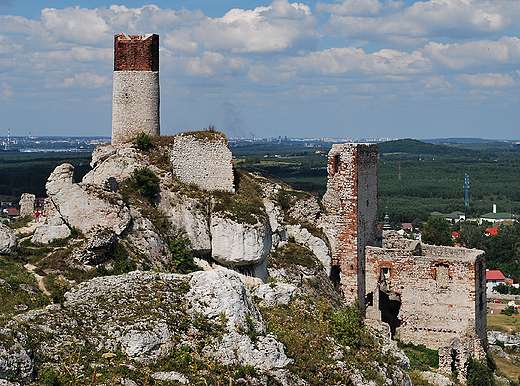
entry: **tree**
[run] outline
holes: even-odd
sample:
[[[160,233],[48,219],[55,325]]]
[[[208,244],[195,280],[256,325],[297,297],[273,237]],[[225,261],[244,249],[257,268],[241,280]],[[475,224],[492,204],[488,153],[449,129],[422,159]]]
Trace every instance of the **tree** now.
[[[453,246],[452,234],[450,230],[450,225],[448,221],[442,216],[430,216],[427,222],[424,227],[424,231],[422,233],[421,238],[424,243],[434,245],[440,245]]]

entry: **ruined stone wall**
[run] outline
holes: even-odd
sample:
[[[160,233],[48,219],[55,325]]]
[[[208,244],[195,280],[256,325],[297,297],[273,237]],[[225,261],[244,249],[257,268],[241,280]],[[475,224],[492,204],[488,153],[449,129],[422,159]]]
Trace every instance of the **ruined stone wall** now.
[[[337,214],[337,233],[335,245],[333,252],[333,264],[340,268],[340,283],[344,298],[348,303],[352,303],[358,298],[361,309],[364,309],[365,291],[365,276],[364,250],[366,245],[377,245],[377,146],[373,144],[334,144],[329,154],[327,191],[323,198],[324,205],[330,214]]]
[[[144,132],[153,136],[160,135],[160,117],[159,60],[159,36],[151,34],[139,36],[133,35],[120,34],[115,36],[114,51],[113,109],[112,114],[112,144],[119,144],[131,141],[136,138],[139,133]]]
[[[201,189],[211,191],[218,190],[230,192],[234,192],[234,175],[232,161],[232,154],[227,144],[227,141],[224,135],[217,132],[196,132],[192,133],[181,133],[176,136],[170,154],[173,171],[173,175],[183,183],[194,185]]]
[[[487,341],[485,335],[486,321],[485,306],[485,286],[481,276],[485,274],[484,252],[477,250],[469,250],[461,248],[428,246],[423,244],[422,248],[408,249],[387,249],[372,247],[366,247],[366,279],[367,293],[378,291],[383,275],[385,279],[386,289],[400,297],[400,307],[398,317],[400,324],[397,328],[397,335],[404,343],[422,344],[433,349],[449,346],[456,339],[464,340],[473,339],[477,334],[485,347]],[[374,303],[374,307],[382,307]]]

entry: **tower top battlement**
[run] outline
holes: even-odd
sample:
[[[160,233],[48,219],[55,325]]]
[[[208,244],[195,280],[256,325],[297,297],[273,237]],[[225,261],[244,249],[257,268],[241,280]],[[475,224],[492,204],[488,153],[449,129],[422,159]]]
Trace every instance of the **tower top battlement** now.
[[[135,35],[130,35],[123,33],[114,36],[114,71],[159,71],[159,35],[155,34]]]

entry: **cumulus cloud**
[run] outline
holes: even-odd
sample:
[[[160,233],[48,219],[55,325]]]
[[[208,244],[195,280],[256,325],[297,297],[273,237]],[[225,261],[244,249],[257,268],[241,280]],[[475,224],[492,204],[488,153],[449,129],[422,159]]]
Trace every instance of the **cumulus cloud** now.
[[[378,13],[384,6],[377,0],[343,0],[342,2],[338,3],[331,4],[323,3],[319,1],[316,5],[316,9],[317,11],[333,13],[339,15],[373,15]]]
[[[416,44],[426,39],[445,37],[455,39],[479,38],[492,35],[498,32],[503,32],[513,23],[510,16],[511,7],[507,1],[484,2],[471,0],[432,0],[416,2],[411,6],[399,9],[395,12],[384,16],[372,17],[368,11],[363,16],[358,12],[348,12],[348,8],[355,11],[355,7],[348,7],[349,3],[320,5],[321,8],[326,8],[332,12],[328,25],[331,30],[347,38],[363,39],[378,42],[392,42],[402,44]],[[379,10],[374,7],[372,14],[376,15]],[[355,0],[348,1],[356,4]]]
[[[507,87],[511,87],[516,85],[516,81],[514,80],[512,76],[508,75],[488,73],[489,74],[474,74],[476,75],[462,74],[458,76],[457,75],[457,79],[470,85],[480,87],[500,87],[498,88]]]
[[[73,87],[77,87],[89,89],[93,89],[98,88],[109,85],[113,82],[107,77],[100,76],[86,72],[87,73],[83,73],[75,74],[74,77],[64,79],[63,83],[61,83],[54,85],[47,85],[47,87],[68,88]]]
[[[419,51],[415,51],[410,54],[409,53],[388,49],[384,49],[369,55],[359,48],[347,47],[349,48],[334,48],[309,54],[308,56],[296,58],[286,59],[286,65],[287,69],[293,68],[299,72],[304,73],[311,73],[323,75],[336,75],[336,76],[357,74],[361,73],[371,75],[408,74],[418,73],[426,70],[430,68],[430,64],[428,60],[424,58]]]

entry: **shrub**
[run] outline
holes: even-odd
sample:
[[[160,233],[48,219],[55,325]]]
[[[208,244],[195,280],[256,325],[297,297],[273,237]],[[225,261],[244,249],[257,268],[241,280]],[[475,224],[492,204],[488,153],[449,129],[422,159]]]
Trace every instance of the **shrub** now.
[[[136,137],[135,144],[136,148],[143,151],[148,149],[151,145],[151,136],[146,133],[142,132]]]
[[[152,204],[154,203],[155,197],[159,190],[159,178],[148,168],[144,167],[144,168],[137,169],[132,173],[131,182],[135,183],[135,187],[144,198],[145,198]]]
[[[490,386],[494,384],[493,371],[485,360],[478,361],[470,357],[469,360],[468,367],[467,386]]]
[[[365,334],[365,326],[359,308],[357,301],[354,305],[347,306],[338,312],[334,312],[331,314],[332,332],[337,339],[344,345],[358,348],[362,345],[362,340]]]
[[[179,232],[173,237],[169,238],[169,248],[172,254],[175,272],[185,274],[190,272],[197,271],[201,270],[201,268],[193,262],[193,256],[192,252],[185,247],[189,244],[189,239],[185,236],[185,232]]]

